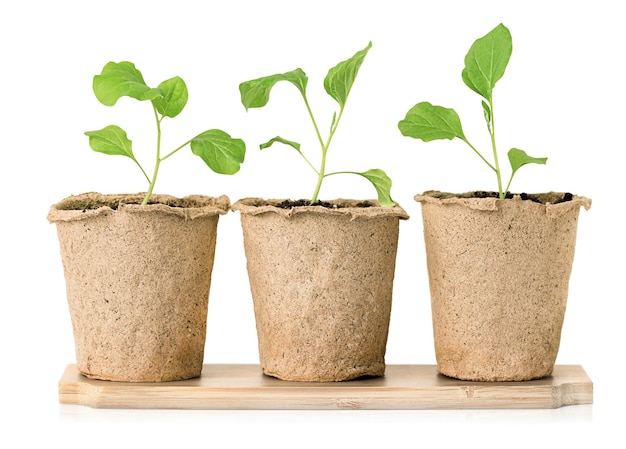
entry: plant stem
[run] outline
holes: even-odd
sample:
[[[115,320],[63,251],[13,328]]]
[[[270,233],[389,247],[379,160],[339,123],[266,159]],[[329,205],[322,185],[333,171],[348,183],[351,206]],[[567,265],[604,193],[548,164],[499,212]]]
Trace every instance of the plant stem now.
[[[161,125],[160,127],[161,120],[158,115],[157,109],[153,106],[156,121],[157,133],[157,139],[156,158],[154,170],[151,182],[150,182],[148,190],[141,205],[146,205],[149,201],[151,197],[156,181],[161,160],[160,154],[161,140]]]
[[[317,202],[322,182],[326,175],[325,174],[326,157],[329,146],[342,116],[343,112],[343,107],[340,107],[339,113],[336,119],[331,127],[327,140],[325,144],[320,139],[320,143],[322,147],[322,155],[321,164],[318,176],[318,180],[311,200],[311,204]]]
[[[489,105],[491,112],[491,126],[489,130],[494,159],[496,175],[498,184],[499,196],[500,200],[505,198],[505,193],[502,188],[502,184],[501,175],[499,164],[495,138],[495,115],[493,107],[493,102],[491,98],[489,98]]]
[[[322,149],[322,156],[320,170],[316,170],[315,168],[301,152],[301,154],[311,167],[317,172],[318,178],[315,190],[313,196],[311,200],[311,204],[316,202],[324,175],[325,166],[326,152],[328,147],[328,143],[324,144],[320,131],[314,116],[307,98],[305,94],[302,94],[304,101],[305,105],[310,118],[313,124],[318,141]]]

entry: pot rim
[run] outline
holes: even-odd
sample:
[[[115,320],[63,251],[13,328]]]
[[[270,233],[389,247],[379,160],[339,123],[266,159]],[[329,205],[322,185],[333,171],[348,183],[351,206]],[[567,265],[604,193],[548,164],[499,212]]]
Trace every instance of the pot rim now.
[[[447,205],[458,205],[477,210],[490,211],[497,211],[504,204],[510,205],[517,204],[521,207],[527,207],[542,208],[548,211],[562,211],[582,207],[588,210],[591,208],[592,200],[583,196],[573,195],[570,201],[564,201],[554,202],[554,199],[561,197],[567,192],[556,192],[552,191],[548,192],[533,194],[528,194],[531,196],[545,197],[545,203],[541,203],[522,198],[522,194],[514,194],[510,197],[505,199],[500,199],[496,197],[486,197],[482,198],[474,196],[475,191],[460,193],[443,192],[435,190],[430,190],[414,196],[414,200],[421,203],[446,206]]]
[[[268,213],[274,213],[287,218],[297,215],[305,214],[328,215],[346,215],[351,217],[351,219],[362,218],[395,217],[406,220],[410,217],[398,203],[393,207],[384,207],[379,205],[378,201],[374,200],[365,200],[345,199],[341,198],[330,200],[324,200],[325,203],[329,203],[338,207],[329,208],[316,205],[295,206],[290,208],[278,207],[279,204],[285,201],[294,201],[289,199],[267,199],[255,197],[248,197],[237,200],[231,207],[231,211],[238,211],[242,214],[251,215],[260,215]],[[363,203],[368,203],[367,207],[362,206]]]
[[[122,194],[103,194],[96,192],[87,192],[69,196],[51,206],[47,217],[48,221],[52,223],[80,220],[98,216],[119,213],[163,213],[176,215],[186,219],[192,219],[214,215],[225,215],[230,209],[230,199],[224,195],[217,197],[202,195],[191,195],[180,197],[164,194],[153,194],[149,204],[145,205],[140,204],[146,193]]]

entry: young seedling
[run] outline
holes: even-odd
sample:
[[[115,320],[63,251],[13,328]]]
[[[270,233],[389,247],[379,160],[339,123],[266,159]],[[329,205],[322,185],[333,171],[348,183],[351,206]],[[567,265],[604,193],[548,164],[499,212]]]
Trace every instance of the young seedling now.
[[[508,157],[511,167],[511,174],[505,189],[502,188],[502,176],[496,147],[494,111],[492,94],[496,83],[503,75],[512,53],[512,40],[510,32],[504,25],[500,24],[485,36],[476,40],[465,57],[465,67],[462,73],[462,79],[467,86],[482,97],[482,109],[490,137],[493,156],[493,163],[489,162],[466,137],[463,131],[459,116],[454,110],[424,102],[418,103],[407,112],[405,119],[399,122],[399,129],[404,136],[420,139],[426,142],[438,139],[451,139],[458,138],[465,142],[496,174],[498,186],[499,199],[504,199],[509,189],[513,177],[519,168],[530,163],[545,164],[548,158],[536,158],[528,155],[522,150],[513,147],[508,153]]]
[[[133,153],[132,143],[123,129],[115,125],[110,125],[100,130],[84,132],[89,138],[90,147],[95,151],[111,155],[120,155],[128,157],[136,163],[148,182],[148,189],[142,204],[148,204],[156,182],[160,164],[186,146],[190,145],[192,152],[199,157],[215,172],[221,174],[233,174],[238,171],[245,155],[245,143],[240,139],[233,138],[225,132],[217,129],[211,129],[203,132],[163,155],[161,147],[161,124],[165,117],[174,118],[183,111],[188,99],[188,92],[185,82],[178,76],[162,82],[154,89],[146,84],[140,71],[136,69],[133,63],[124,61],[119,63],[110,62],[105,65],[100,75],[96,75],[93,80],[93,90],[98,100],[106,106],[113,106],[121,97],[126,96],[142,101],[150,100],[155,117],[157,137],[156,144],[156,159],[152,176],[148,175]]]
[[[326,173],[326,167],[327,155],[330,144],[343,115],[347,99],[360,67],[372,45],[370,42],[366,48],[356,53],[353,57],[338,64],[329,70],[324,82],[325,91],[339,104],[339,111],[333,114],[329,133],[326,138],[322,137],[316,120],[310,107],[306,92],[308,77],[302,69],[298,68],[289,72],[264,77],[244,82],[239,86],[242,103],[246,109],[264,107],[268,102],[271,89],[278,81],[287,81],[294,85],[300,93],[316,134],[317,139],[321,148],[321,159],[319,169],[314,166],[301,150],[301,145],[297,142],[277,136],[260,145],[261,150],[269,147],[275,143],[281,143],[289,146],[296,150],[313,170],[318,177],[310,203],[316,204],[323,180],[328,176],[340,174],[354,174],[362,176],[372,183],[377,193],[378,201],[381,206],[392,208],[395,204],[390,195],[391,180],[382,169],[371,169],[364,172],[344,171]]]

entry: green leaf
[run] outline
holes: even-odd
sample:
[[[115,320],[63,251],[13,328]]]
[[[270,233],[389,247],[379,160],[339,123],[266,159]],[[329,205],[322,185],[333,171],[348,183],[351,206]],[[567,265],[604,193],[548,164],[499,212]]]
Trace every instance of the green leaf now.
[[[190,143],[191,149],[193,153],[203,159],[206,164],[215,172],[221,174],[234,174],[239,171],[240,165],[244,160],[246,150],[244,141],[240,139],[235,139],[225,132],[217,129],[213,129],[204,132],[192,139]]]
[[[153,105],[161,115],[173,118],[179,114],[184,108],[188,100],[188,91],[185,82],[179,77],[175,77],[162,82],[159,86],[163,96],[152,100]]]
[[[135,161],[135,158],[132,149],[132,141],[127,138],[126,132],[116,125],[110,125],[100,130],[84,132],[89,138],[89,145],[94,151],[110,155],[120,155],[129,157]]]
[[[299,68],[292,71],[280,74],[271,75],[253,80],[242,82],[239,86],[241,101],[246,109],[263,107],[267,104],[271,90],[276,83],[280,81],[287,81],[296,86],[303,96],[305,96],[308,79],[304,71]]]
[[[360,67],[369,50],[372,46],[371,41],[366,48],[357,52],[353,57],[338,64],[334,67],[330,69],[324,81],[324,88],[329,95],[338,102],[341,108],[344,107],[351,89]]]
[[[439,139],[447,139],[451,140],[456,137],[466,141],[462,128],[459,116],[453,109],[446,108],[439,106],[434,106],[427,102],[422,102],[417,104],[407,112],[405,119],[400,121],[398,126],[402,134],[409,137],[420,139],[426,142]]]
[[[363,176],[371,182],[376,190],[379,204],[384,207],[394,207],[395,203],[392,199],[390,194],[392,183],[392,181],[384,171],[379,169],[370,169],[370,170],[356,174]]]
[[[260,145],[260,149],[262,150],[268,148],[275,143],[281,143],[292,147],[298,151],[299,153],[300,151],[300,144],[296,142],[285,139],[279,136],[277,136]]]
[[[465,58],[465,67],[462,72],[462,76],[463,80],[468,87],[486,99],[490,101],[492,97],[492,91],[497,81],[503,76],[512,53],[512,38],[510,32],[503,24],[500,24],[483,37],[476,40],[471,47]]]
[[[512,148],[508,153],[508,157],[510,162],[513,174],[521,167],[525,165],[530,163],[541,164],[546,164],[548,158],[536,158],[530,156],[522,150],[516,148]]]
[[[100,75],[96,75],[93,80],[93,90],[98,100],[103,104],[107,106],[113,106],[121,96],[131,97],[141,101],[146,100],[151,100],[161,97],[163,93],[158,89],[153,89],[147,86],[140,71],[136,69],[133,63],[124,61],[119,63],[110,62],[105,65]]]

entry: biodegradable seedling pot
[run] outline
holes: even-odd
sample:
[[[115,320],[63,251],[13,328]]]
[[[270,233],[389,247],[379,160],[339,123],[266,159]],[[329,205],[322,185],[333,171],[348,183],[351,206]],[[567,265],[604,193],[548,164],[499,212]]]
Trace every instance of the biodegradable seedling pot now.
[[[377,203],[342,200],[330,201],[326,206],[279,206],[286,201],[246,198],[235,203],[231,209],[240,211],[248,273],[256,320],[260,360],[263,373],[283,380],[316,382],[349,380],[363,376],[382,376],[385,370],[385,355],[392,300],[392,293],[400,219],[409,218],[401,207],[380,207]]]
[[[57,228],[66,282],[67,297],[73,328],[78,369],[86,376],[98,379],[132,382],[151,382],[179,380],[197,377],[201,374],[204,354],[208,300],[214,256],[218,218],[229,210],[230,202],[227,197],[212,198],[203,196],[176,197],[153,194],[149,205],[140,205],[144,195],[106,195],[88,193],[67,198],[51,207],[48,218]]]
[[[534,195],[515,195],[502,201],[496,197],[476,197],[475,192],[460,195],[431,191],[414,197],[421,204],[432,307],[435,350],[439,373],[459,379],[478,381],[518,381],[542,378],[552,373],[557,355],[568,294],[568,286],[574,256],[579,208],[589,209],[592,201],[583,197],[553,193]]]

